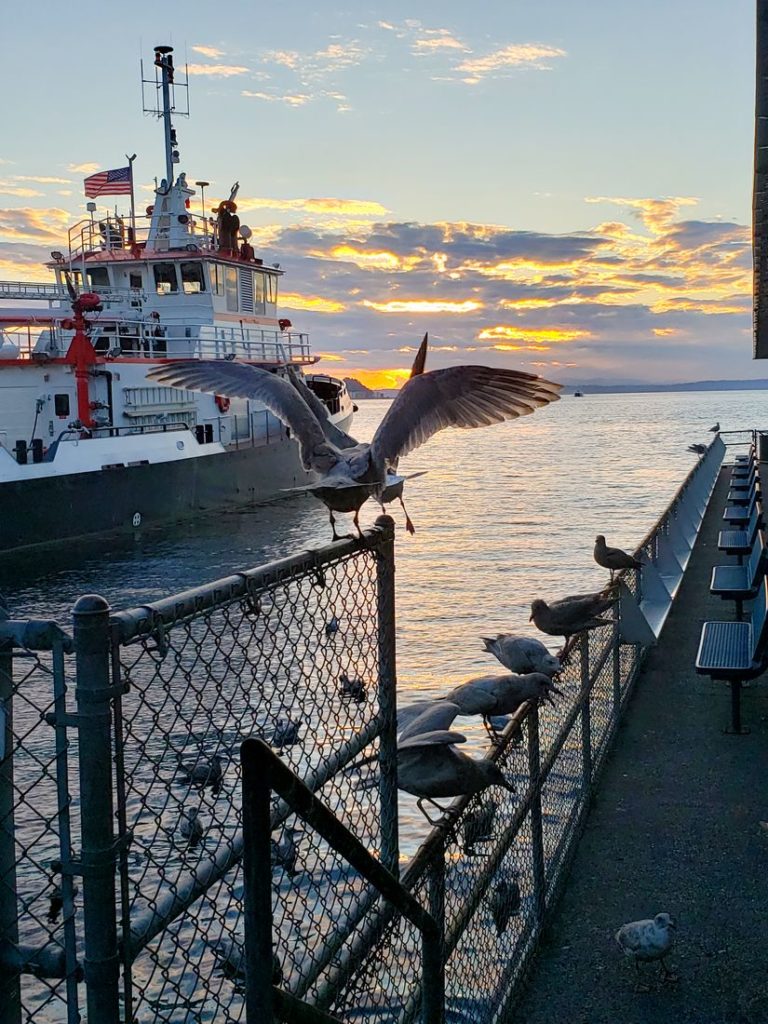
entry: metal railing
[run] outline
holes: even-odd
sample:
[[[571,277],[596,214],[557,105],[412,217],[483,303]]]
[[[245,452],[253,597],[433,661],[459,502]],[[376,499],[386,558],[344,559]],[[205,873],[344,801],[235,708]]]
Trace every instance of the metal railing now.
[[[622,574],[622,612],[611,624],[580,637],[564,662],[558,707],[521,706],[489,753],[518,791],[494,789],[456,801],[401,873],[398,832],[393,521],[383,517],[361,540],[343,540],[146,606],[112,614],[101,598],[82,598],[75,607],[73,644],[51,624],[6,623],[0,630],[0,698],[5,717],[5,745],[0,766],[0,1024],[76,1022],[84,1005],[91,1021],[243,1021],[254,985],[259,1006],[270,1000],[288,1020],[356,1020],[362,1015],[409,1024],[438,1000],[446,1017],[484,1024],[501,1022],[513,1003],[564,880],[602,767],[646,650],[625,640],[624,611],[639,594],[636,572]],[[257,903],[270,904],[272,956],[265,960],[266,924],[257,925],[246,876],[240,745],[254,737],[270,743],[286,770],[267,757],[276,795],[261,807]],[[428,918],[438,930],[440,957],[424,949],[422,934]],[[670,509],[642,544],[649,552],[666,530]]]

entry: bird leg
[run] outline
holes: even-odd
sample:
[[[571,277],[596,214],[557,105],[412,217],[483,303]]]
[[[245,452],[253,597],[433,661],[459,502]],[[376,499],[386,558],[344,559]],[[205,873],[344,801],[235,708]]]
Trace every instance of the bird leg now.
[[[332,539],[335,541],[342,539],[336,530],[336,521],[332,510],[330,508],[329,511],[330,523],[332,527],[333,535]]]
[[[402,495],[398,498],[406,518],[406,529],[408,533],[412,535],[415,534],[415,528],[407,512]]]
[[[435,826],[441,823],[443,817],[447,814],[449,809],[444,808],[433,799],[428,797],[421,797],[417,799],[417,806],[426,819],[429,824]],[[424,801],[427,801],[440,811],[441,817],[439,818],[431,818],[423,805]]]
[[[482,716],[482,722],[491,742],[495,746],[501,746],[502,740],[500,736],[495,729],[486,716]]]
[[[353,519],[353,523],[358,532],[358,537],[361,541],[363,538],[363,534],[359,522],[359,514],[360,510],[359,508],[355,511]]]
[[[648,984],[642,981],[639,961],[635,958],[636,978],[636,983],[634,987],[634,993],[640,993],[649,992],[650,990]]]
[[[578,642],[578,635],[572,635],[566,639],[563,647],[556,655],[563,665],[564,665],[565,660]]]
[[[663,956],[660,960],[660,965],[662,969],[662,980],[667,983],[676,983],[679,979],[677,975],[670,971],[665,962],[665,958]]]

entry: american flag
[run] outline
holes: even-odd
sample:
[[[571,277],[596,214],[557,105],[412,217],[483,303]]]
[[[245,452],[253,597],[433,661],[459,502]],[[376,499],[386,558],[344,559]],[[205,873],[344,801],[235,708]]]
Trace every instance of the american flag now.
[[[131,194],[132,180],[131,165],[121,168],[98,172],[84,179],[85,197],[92,198],[107,194]]]

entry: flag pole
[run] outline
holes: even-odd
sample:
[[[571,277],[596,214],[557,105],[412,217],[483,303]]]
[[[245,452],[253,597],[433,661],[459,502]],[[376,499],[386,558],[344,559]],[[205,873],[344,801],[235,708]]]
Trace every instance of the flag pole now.
[[[130,184],[130,214],[132,235],[134,243],[137,241],[136,234],[135,211],[134,177],[133,176],[133,163],[136,158],[135,152],[132,156],[125,155],[129,162]]]

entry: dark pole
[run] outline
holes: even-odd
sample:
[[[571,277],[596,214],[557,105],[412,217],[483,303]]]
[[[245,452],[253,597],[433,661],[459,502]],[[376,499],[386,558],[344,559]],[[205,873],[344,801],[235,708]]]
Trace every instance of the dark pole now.
[[[13,675],[12,644],[4,641],[0,646],[0,1024],[19,1024],[22,1017],[19,974],[14,962],[18,938],[15,827],[14,811],[15,797],[13,761]],[[9,618],[6,608],[0,604],[0,620]]]
[[[87,594],[77,601],[73,614],[78,720],[82,835],[81,869],[82,873],[85,953],[84,960],[88,1019],[99,1024],[119,1024],[119,964],[116,929],[114,818],[112,791],[112,772],[109,605],[101,596]]]

